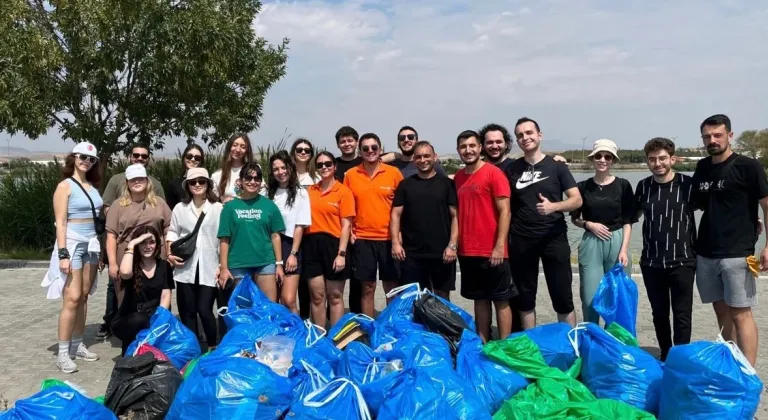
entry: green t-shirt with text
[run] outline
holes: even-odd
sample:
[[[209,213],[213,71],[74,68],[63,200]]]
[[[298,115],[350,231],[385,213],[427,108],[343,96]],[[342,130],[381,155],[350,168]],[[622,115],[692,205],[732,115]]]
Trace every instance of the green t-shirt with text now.
[[[281,214],[274,202],[260,195],[252,199],[246,200],[235,198],[224,205],[221,215],[218,233],[219,238],[227,237],[231,239],[228,256],[228,268],[244,268],[259,267],[275,263],[276,261],[271,240],[271,234],[281,232],[285,230],[284,222]]]

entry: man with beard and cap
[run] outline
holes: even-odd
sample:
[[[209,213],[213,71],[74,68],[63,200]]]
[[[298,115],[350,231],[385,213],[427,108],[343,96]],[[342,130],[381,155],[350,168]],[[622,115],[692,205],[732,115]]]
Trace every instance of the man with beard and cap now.
[[[417,283],[444,298],[450,300],[450,292],[455,289],[456,272],[455,268],[458,234],[457,207],[457,196],[453,181],[445,175],[436,172],[437,155],[429,142],[419,141],[413,148],[413,162],[419,172],[404,179],[398,186],[393,201],[390,222],[390,238],[392,242],[392,254],[394,259],[400,262],[401,275],[400,280],[401,284]]]
[[[718,114],[705,119],[699,127],[703,143],[710,156],[698,161],[693,178],[697,206],[703,210],[696,243],[696,284],[703,303],[712,303],[724,340],[735,341],[751,365],[755,366],[758,349],[758,331],[751,308],[757,304],[756,280],[760,271],[768,271],[768,245],[761,251],[759,261],[754,258],[755,245],[759,237],[759,229],[755,228],[758,219],[758,207],[762,208],[765,222],[768,223],[768,182],[764,168],[757,160],[733,152],[731,145],[733,138],[730,119],[726,115]]]
[[[397,154],[392,152],[382,155],[382,161],[398,168],[405,179],[417,173],[418,169],[414,159],[415,144],[420,140],[417,132],[412,126],[403,126],[398,132],[397,139],[398,147],[401,153]],[[441,175],[447,175],[437,160],[434,170]]]

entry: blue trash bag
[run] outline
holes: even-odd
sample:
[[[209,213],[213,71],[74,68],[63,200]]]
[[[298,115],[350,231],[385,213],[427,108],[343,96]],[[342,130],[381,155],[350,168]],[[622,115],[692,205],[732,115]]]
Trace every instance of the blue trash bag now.
[[[362,383],[369,365],[377,361],[385,361],[381,354],[375,352],[368,346],[362,343],[353,341],[347,345],[343,352],[339,364],[338,375],[350,379],[356,384]]]
[[[306,349],[314,354],[319,356],[331,364],[333,371],[336,371],[342,353],[326,335],[326,331],[322,328],[313,324],[308,319],[298,324],[294,325],[286,331],[285,335],[292,338],[296,341],[296,346],[294,354],[298,351]]]
[[[265,337],[276,335],[280,335],[283,331],[278,325],[269,321],[263,320],[257,322],[237,325],[226,333],[215,350],[211,352],[211,355],[218,356],[233,356],[238,354],[245,350],[253,353],[256,349],[256,342]]]
[[[415,330],[403,330],[394,333],[393,341],[380,345],[375,351],[382,354],[386,360],[403,359],[405,363],[405,368],[419,366],[424,367],[428,366],[443,365],[453,370],[454,363],[449,344],[441,335],[427,331]]]
[[[361,392],[357,386],[348,379],[344,378],[339,378],[330,382],[323,387],[308,395],[302,400],[293,403],[289,412],[286,417],[291,418],[317,420],[333,419],[338,420],[368,420],[372,418]]]
[[[512,339],[521,335],[527,335],[538,347],[544,359],[548,366],[562,370],[564,372],[568,370],[577,359],[576,352],[569,338],[569,333],[572,329],[571,325],[563,322],[555,322],[557,323],[544,324],[528,330],[511,334],[507,339]]]
[[[262,308],[268,306],[273,303],[269,299],[258,287],[256,283],[249,274],[241,279],[235,287],[227,303],[227,307],[230,311],[253,308]]]
[[[394,341],[405,332],[416,331],[427,331],[423,325],[410,321],[401,320],[390,323],[377,325],[370,339],[371,348],[375,349],[383,345]]]
[[[4,412],[0,412],[0,420],[43,420],[47,419],[54,420],[60,419],[83,420],[117,420],[116,415],[103,405],[85,396],[69,386],[57,385],[41,391],[27,398],[16,401],[14,407]]]
[[[379,409],[384,402],[387,394],[387,390],[397,383],[399,377],[404,371],[404,359],[397,359],[397,355],[393,352],[387,355],[393,359],[387,360],[378,360],[371,363],[366,367],[362,380],[357,383],[370,410],[374,417],[377,416]]]
[[[199,361],[196,369],[185,379],[177,393],[166,418],[168,420],[209,419],[257,419],[272,420],[281,418],[282,414],[290,408],[293,392],[289,379],[273,372],[271,368],[255,360],[243,357],[217,357],[209,355]]]
[[[528,381],[522,376],[513,370],[489,359],[482,351],[483,346],[482,339],[476,334],[465,329],[460,339],[456,365],[456,372],[476,392],[491,416],[501,407],[504,402],[529,385]]]
[[[134,355],[139,346],[143,344],[149,344],[163,352],[177,369],[181,369],[190,361],[200,356],[202,352],[196,334],[183,325],[172,313],[163,307],[159,306],[151,317],[149,328],[143,330],[138,333],[136,338],[127,348],[126,355]]]
[[[299,353],[294,352],[294,359],[289,370],[289,379],[291,383],[293,391],[293,402],[302,400],[311,393],[323,387],[330,381],[336,379],[330,363],[310,351],[304,350]]]
[[[591,305],[604,321],[606,325],[616,322],[629,332],[636,337],[636,325],[638,306],[638,291],[636,283],[627,275],[622,265],[618,262],[609,272],[604,275],[599,284]]]
[[[434,367],[420,367],[408,369],[397,375],[395,383],[390,385],[385,391],[384,402],[378,412],[377,420],[414,420],[431,419],[490,420],[491,416],[480,398],[472,387],[454,371],[443,366]]]
[[[354,321],[358,323],[362,331],[370,337],[373,335],[374,327],[374,320],[366,315],[349,312],[344,315],[341,319],[328,330],[327,337],[332,340],[347,324]]]
[[[418,283],[412,283],[391,290],[387,297],[395,297],[378,316],[375,321],[375,327],[378,328],[383,325],[390,324],[401,321],[405,321],[414,322],[413,310],[414,304],[423,294],[433,294],[426,289],[421,290]],[[476,326],[474,320],[471,315],[455,304],[436,295],[434,295],[454,312],[460,315],[471,331],[476,331]]]
[[[664,419],[708,420],[713,419],[753,419],[758,408],[763,387],[763,382],[735,344],[725,342],[720,337],[718,342],[705,342],[701,341],[672,347],[666,360],[662,382],[662,390],[659,418]]]
[[[228,329],[244,323],[252,323],[263,320],[267,320],[275,322],[288,318],[291,321],[300,323],[301,319],[297,315],[293,314],[284,306],[271,301],[258,287],[250,276],[245,276],[236,286],[226,308],[220,308],[218,312],[223,319]]]
[[[624,344],[594,323],[584,323],[575,328],[572,335],[583,362],[581,373],[581,381],[597,398],[618,400],[653,414],[658,413],[663,373],[662,365],[657,359],[641,348]]]

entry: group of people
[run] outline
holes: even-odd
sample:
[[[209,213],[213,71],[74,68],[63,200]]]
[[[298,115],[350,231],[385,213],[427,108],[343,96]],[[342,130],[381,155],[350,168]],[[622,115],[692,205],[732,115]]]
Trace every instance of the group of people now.
[[[158,306],[170,308],[175,287],[180,320],[197,334],[198,318],[210,349],[226,331],[221,315],[236,284],[248,275],[269,298],[321,326],[334,325],[345,313],[344,290],[350,279],[349,309],[373,317],[377,279],[387,295],[399,285],[416,283],[447,299],[456,287],[457,260],[462,276],[460,295],[473,301],[478,333],[489,341],[494,309],[499,338],[534,326],[540,262],[557,320],[576,325],[566,213],[584,233],[578,251],[580,293],[584,321],[600,321],[590,306],[602,276],[620,262],[631,275],[630,238],[633,224],[643,218],[640,262],[663,360],[673,344],[690,342],[694,274],[703,303],[712,303],[725,338],[736,342],[754,366],[757,350],[757,330],[750,308],[757,303],[755,280],[759,271],[768,269],[768,247],[757,262],[752,255],[761,230],[758,205],[768,212],[768,182],[761,164],[730,149],[733,138],[729,117],[715,114],[700,125],[703,143],[710,155],[700,161],[693,177],[674,172],[675,144],[667,138],[653,138],[644,146],[651,175],[632,188],[629,182],[610,173],[620,156],[615,141],[598,139],[589,156],[595,176],[577,184],[562,157],[543,154],[543,134],[536,120],[520,118],[512,131],[523,158],[509,159],[513,136],[503,125],[488,124],[478,132],[467,130],[457,136],[456,149],[464,166],[451,179],[442,169],[433,145],[420,139],[414,127],[404,126],[397,132],[398,153],[385,153],[376,133],[359,134],[353,127],[342,126],[335,135],[340,156],[318,151],[308,139],[297,139],[289,150],[271,155],[268,169],[255,163],[249,136],[237,133],[228,140],[219,170],[208,176],[202,147],[192,144],[183,153],[184,173],[164,187],[147,173],[151,152],[144,146],[134,146],[126,173],[113,176],[100,197],[98,158],[93,144],[79,143],[67,158],[54,198],[57,240],[47,280],[50,297],[64,296],[59,325],[59,369],[69,373],[78,369],[72,358],[99,359],[82,344],[88,295],[94,290],[99,261],[99,236],[106,232],[105,250],[109,276],[106,313],[99,337],[114,335],[123,342],[123,354]],[[694,213],[704,211],[697,235]],[[674,315],[674,340],[669,325],[670,306]],[[218,324],[213,308],[219,307]]]

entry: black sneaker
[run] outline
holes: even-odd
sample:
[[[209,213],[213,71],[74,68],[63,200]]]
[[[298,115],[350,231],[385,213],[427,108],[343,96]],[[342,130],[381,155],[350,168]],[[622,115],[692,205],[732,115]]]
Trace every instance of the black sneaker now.
[[[100,339],[105,339],[109,338],[112,334],[111,330],[110,329],[107,325],[108,324],[104,323],[100,327],[99,331],[96,333],[96,337]]]

